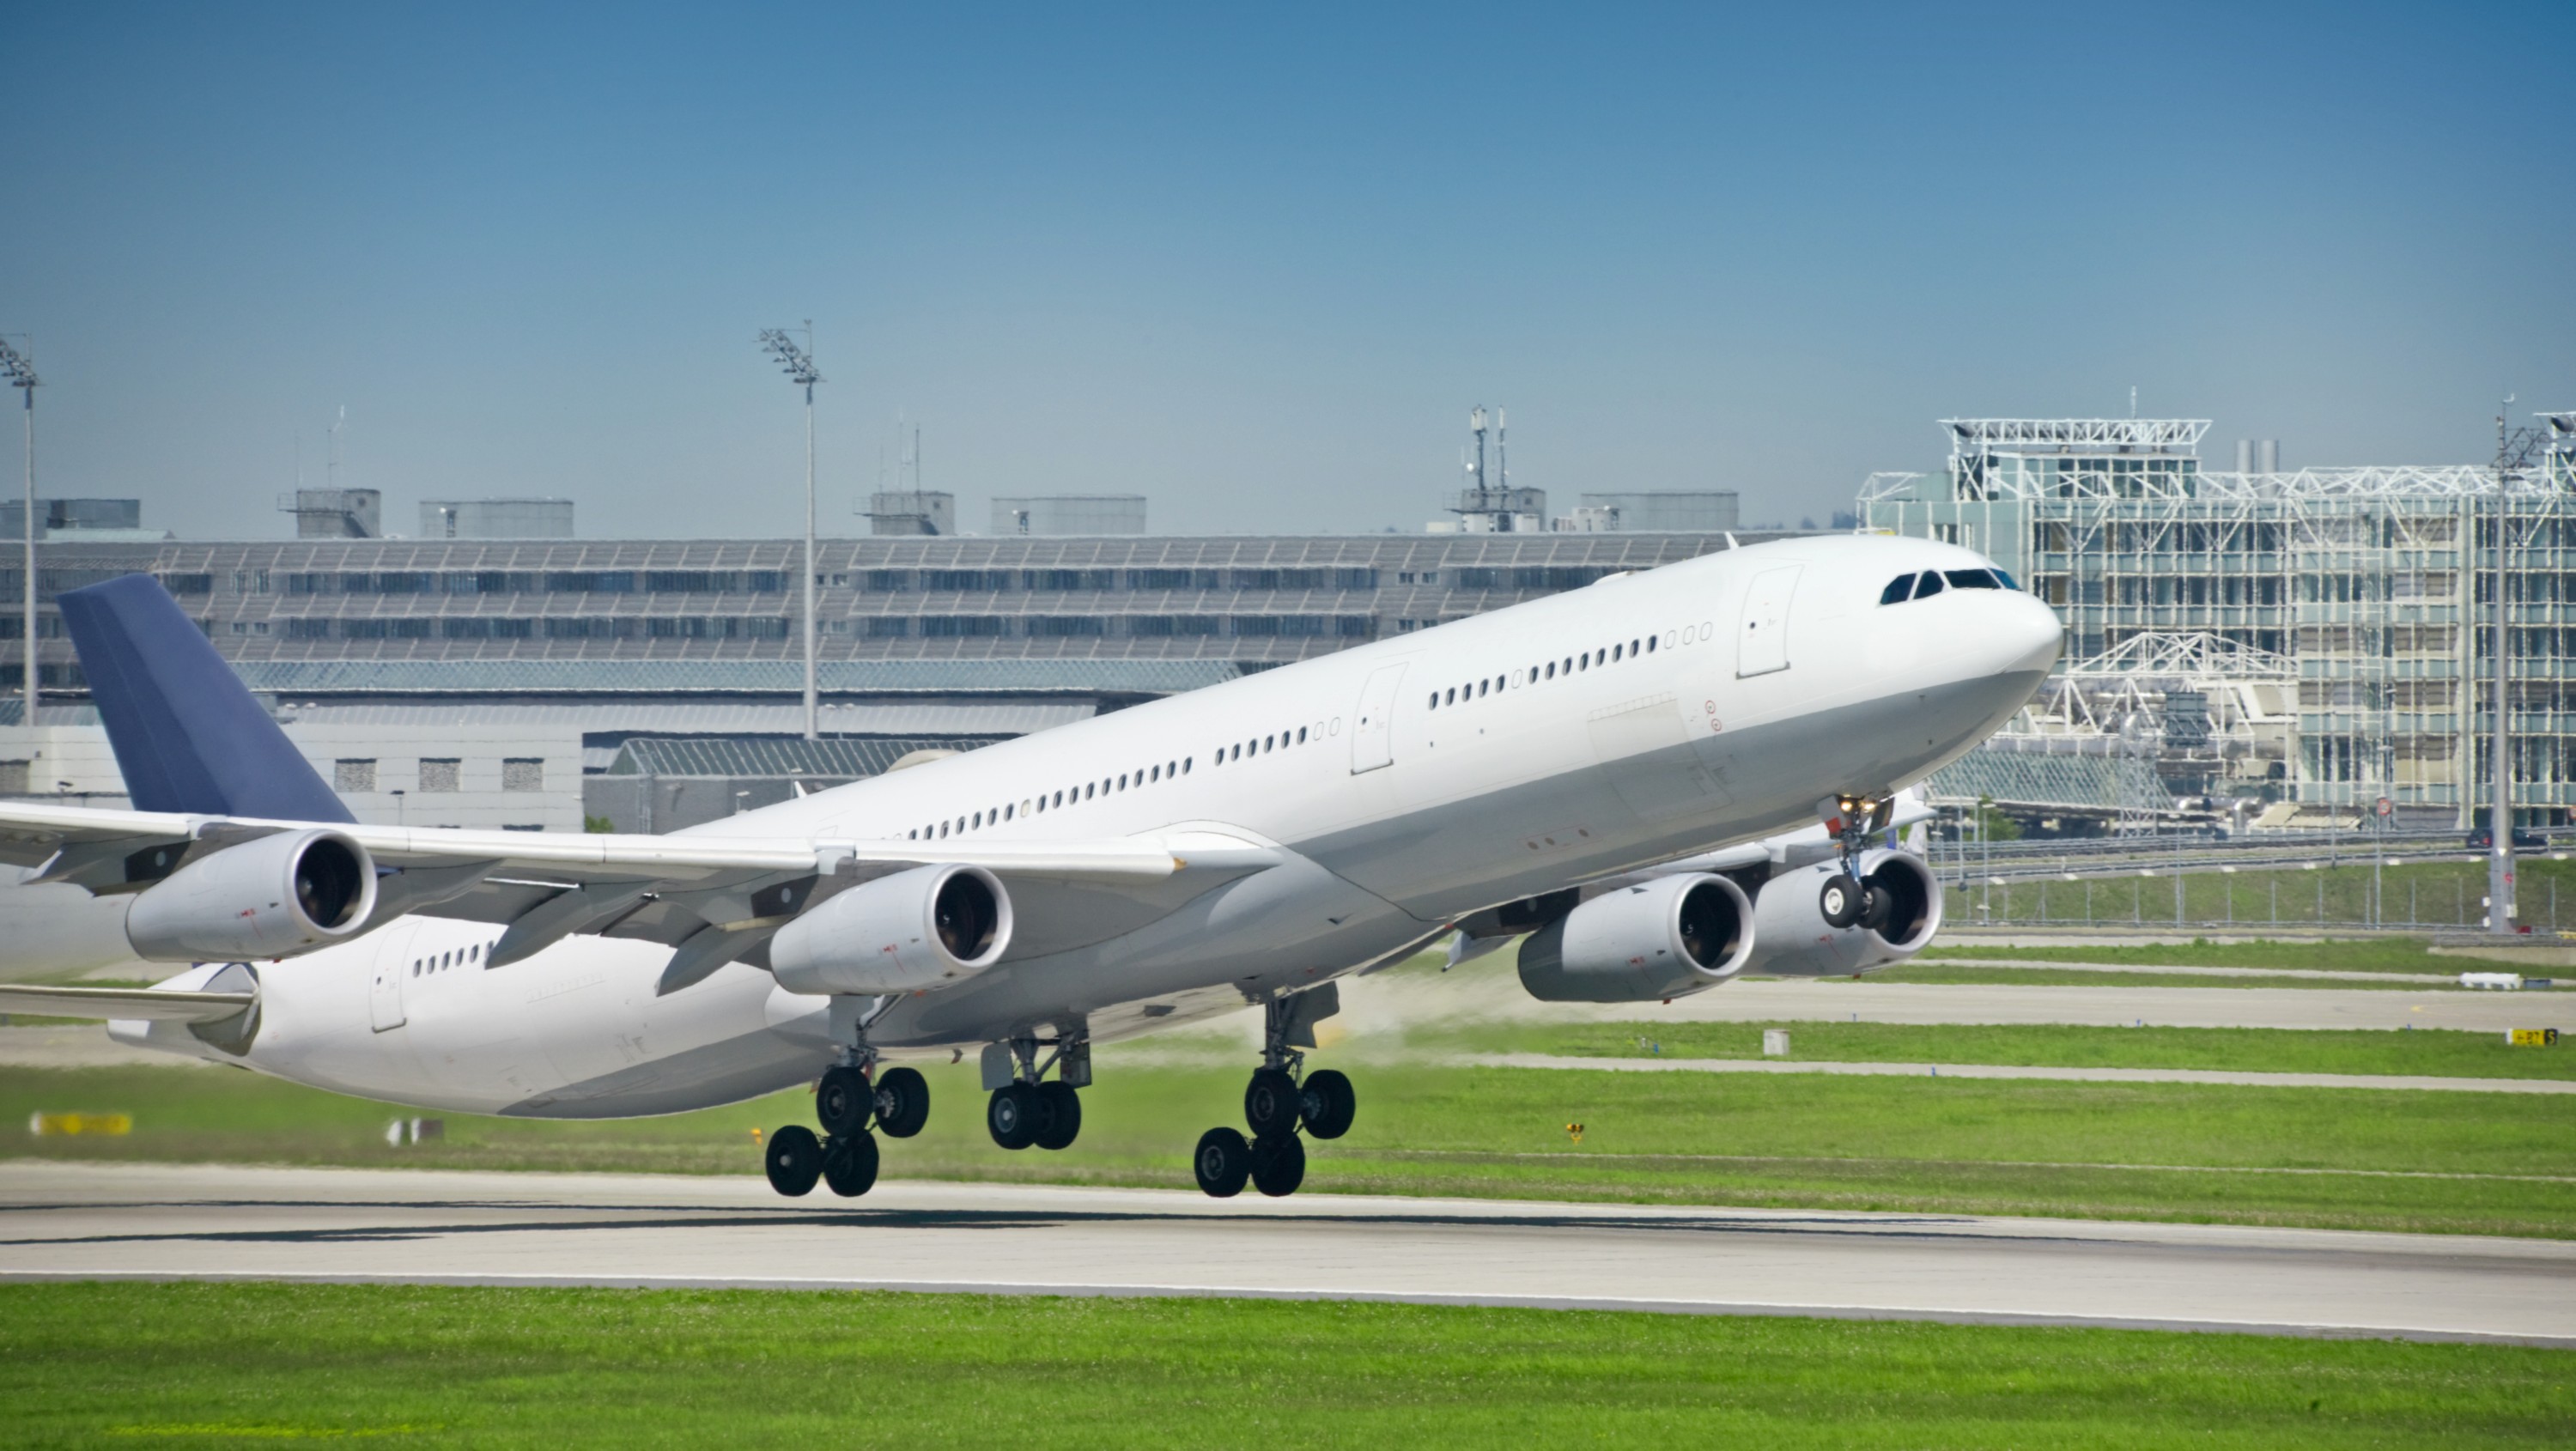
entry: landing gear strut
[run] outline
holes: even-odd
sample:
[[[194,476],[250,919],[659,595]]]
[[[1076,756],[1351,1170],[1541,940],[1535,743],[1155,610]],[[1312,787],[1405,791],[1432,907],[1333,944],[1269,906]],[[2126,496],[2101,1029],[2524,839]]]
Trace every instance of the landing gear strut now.
[[[874,1130],[895,1138],[911,1138],[925,1126],[929,1108],[929,1086],[919,1071],[903,1066],[876,1072],[879,1054],[865,1042],[866,1020],[854,1016],[844,1025],[851,1040],[842,1047],[839,1062],[827,1069],[816,1086],[816,1116],[825,1134],[820,1137],[801,1125],[784,1126],[769,1136],[764,1157],[768,1180],[778,1193],[792,1197],[806,1195],[821,1181],[842,1198],[866,1194],[878,1176],[880,1156]]]
[[[1884,828],[1893,813],[1893,798],[1844,795],[1821,799],[1817,810],[1836,841],[1839,870],[1827,878],[1820,890],[1819,910],[1826,923],[1838,929],[1860,924],[1875,928],[1886,926],[1894,907],[1893,897],[1882,887],[1862,881],[1857,863],[1871,833]]]
[[[992,1090],[987,1112],[988,1132],[998,1146],[1011,1151],[1033,1146],[1057,1151],[1069,1147],[1079,1135],[1082,1112],[1078,1089],[1090,1083],[1090,1055],[1087,1037],[1061,1037],[1048,1045],[1031,1036],[988,1045],[984,1052],[983,1077]],[[1053,1046],[1054,1053],[1042,1062],[1037,1055],[1042,1046]],[[1054,1080],[1043,1079],[1049,1067],[1057,1071]]]
[[[1299,1130],[1318,1138],[1336,1138],[1348,1130],[1355,1114],[1355,1093],[1346,1075],[1326,1068],[1300,1077],[1304,1049],[1315,1046],[1313,1024],[1338,1010],[1337,991],[1330,984],[1266,1003],[1263,1066],[1253,1074],[1245,1092],[1244,1115],[1251,1136],[1223,1126],[1204,1133],[1192,1156],[1194,1176],[1202,1192],[1221,1199],[1239,1194],[1248,1182],[1266,1196],[1283,1197],[1299,1189],[1306,1170],[1306,1151]]]

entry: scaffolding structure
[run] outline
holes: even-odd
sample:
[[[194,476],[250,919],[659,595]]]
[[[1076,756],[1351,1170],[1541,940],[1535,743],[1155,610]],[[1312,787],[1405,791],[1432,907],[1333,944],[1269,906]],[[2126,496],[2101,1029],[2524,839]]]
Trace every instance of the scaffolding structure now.
[[[1959,543],[1990,555],[2061,612],[2074,664],[2053,683],[2049,710],[2101,696],[2103,680],[2131,673],[2135,700],[2202,693],[2222,710],[2257,700],[2288,671],[2297,688],[2273,746],[2218,753],[2208,795],[2296,805],[2277,820],[2354,821],[2384,800],[2405,825],[2470,824],[2488,771],[2483,733],[2492,726],[2492,615],[2499,559],[2507,586],[2517,815],[2526,822],[2566,823],[2576,800],[2576,490],[2576,414],[2546,414],[2491,466],[2315,468],[2265,473],[2203,471],[2197,453],[2207,420],[1944,420],[1952,451],[1944,474],[1873,474],[1859,497],[1869,527]],[[2110,710],[2064,731],[2109,741],[2122,714]],[[2168,739],[2156,762],[2169,788],[2190,786]],[[2507,531],[2496,540],[2499,489]],[[2018,751],[2009,731],[1994,750]]]

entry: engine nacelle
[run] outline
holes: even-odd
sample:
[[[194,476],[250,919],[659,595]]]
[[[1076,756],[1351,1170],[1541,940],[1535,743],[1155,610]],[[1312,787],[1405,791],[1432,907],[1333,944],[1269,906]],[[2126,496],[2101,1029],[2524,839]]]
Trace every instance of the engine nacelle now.
[[[1932,940],[1941,923],[1941,893],[1923,859],[1905,851],[1878,849],[1862,854],[1857,863],[1863,883],[1887,892],[1890,906],[1883,925],[1836,928],[1825,922],[1819,898],[1824,884],[1840,867],[1831,861],[1776,875],[1763,885],[1755,902],[1753,972],[1782,976],[1837,976],[1854,974],[1909,958]]]
[[[1735,884],[1721,876],[1681,872],[1622,887],[1585,902],[1530,936],[1521,947],[1518,972],[1527,991],[1545,1001],[1634,1002],[1666,999],[1700,991],[1731,979],[1746,966],[1753,944],[1753,905]]]
[[[781,985],[797,993],[874,995],[909,992],[964,981],[996,963],[1010,944],[1013,920],[1009,897],[998,879],[978,866],[922,866],[870,881],[835,895],[786,925],[769,942],[771,970]]]
[[[333,829],[280,832],[219,850],[184,865],[138,894],[127,908],[124,933],[137,958],[159,962],[195,962],[276,958],[302,954],[355,936],[369,920],[377,901],[377,876],[370,854],[354,839]]]

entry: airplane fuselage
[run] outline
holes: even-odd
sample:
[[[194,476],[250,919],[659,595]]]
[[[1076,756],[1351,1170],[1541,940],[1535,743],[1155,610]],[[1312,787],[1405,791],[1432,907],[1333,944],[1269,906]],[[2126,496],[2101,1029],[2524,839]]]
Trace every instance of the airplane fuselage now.
[[[502,929],[484,922],[405,916],[355,942],[260,967],[262,1021],[242,1061],[266,1072],[360,1095],[450,1109],[568,1118],[666,1113],[734,1101],[810,1080],[832,1059],[834,1015],[870,1011],[869,1043],[891,1056],[1063,1033],[1104,1040],[1216,1014],[1410,954],[1476,910],[1808,823],[1820,796],[1908,783],[1970,748],[2022,706],[2056,657],[2060,626],[2045,605],[2013,590],[1958,590],[1892,607],[1879,603],[1887,581],[1907,571],[1984,568],[1966,549],[1858,535],[1782,541],[1704,557],[1296,664],[696,827],[705,836],[998,844],[1124,837],[1273,848],[1283,861],[1119,920],[1051,909],[1043,891],[1014,891],[1020,929],[1004,962],[964,982],[886,1002],[788,993],[762,968],[738,962],[668,996],[655,993],[670,947],[614,937],[574,937],[499,970],[480,965]],[[180,1024],[120,1024],[119,1036],[217,1058]]]

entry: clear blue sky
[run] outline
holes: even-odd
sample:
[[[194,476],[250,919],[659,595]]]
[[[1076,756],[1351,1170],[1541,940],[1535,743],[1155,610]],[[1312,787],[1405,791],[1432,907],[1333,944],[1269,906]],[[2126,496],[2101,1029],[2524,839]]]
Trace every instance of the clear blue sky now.
[[[1936,466],[1938,416],[2116,414],[2210,417],[2221,467],[2238,435],[2279,437],[2288,463],[2476,461],[2489,451],[2496,399],[2576,408],[2575,122],[2561,6],[1865,7],[909,7],[151,6],[0,3],[0,331],[35,335],[44,492],[143,496],[149,521],[194,537],[278,537],[298,432],[312,482],[333,411],[348,408],[343,482],[385,490],[389,524],[408,531],[421,496],[555,494],[578,499],[585,536],[780,534],[797,520],[802,447],[794,391],[754,349],[761,326],[816,320],[825,529],[849,533],[899,412],[923,424],[929,486],[955,489],[975,527],[990,493],[1143,491],[1157,531],[1418,528],[1451,486],[1469,404],[1511,408],[1515,482],[1551,490],[1733,487],[1752,518],[1824,517],[1873,469]]]

